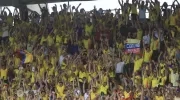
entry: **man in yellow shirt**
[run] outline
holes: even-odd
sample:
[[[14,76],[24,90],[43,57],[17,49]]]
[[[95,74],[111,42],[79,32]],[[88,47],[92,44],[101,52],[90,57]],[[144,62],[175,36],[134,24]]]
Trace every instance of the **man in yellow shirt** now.
[[[149,49],[151,48],[147,47],[148,48],[144,50],[144,55],[143,59],[144,57],[144,62],[149,63],[151,60],[152,55],[153,51]]]
[[[158,33],[157,31],[153,31],[155,32],[154,36],[155,35],[151,40],[152,40],[151,43],[151,50],[153,50],[152,57],[152,61],[153,59],[156,63],[158,60],[159,52],[160,42],[159,37],[160,39],[160,34],[161,30],[158,30]]]
[[[159,83],[159,79],[157,75],[155,74],[157,73],[154,73],[152,78],[151,85],[152,88],[158,87]]]
[[[130,97],[131,92],[129,87],[126,87],[124,93],[123,92],[125,99],[127,99],[128,100]]]
[[[170,22],[169,23],[171,24],[168,24],[172,27],[174,27],[176,24],[177,15],[175,13],[173,14],[169,17]]]
[[[136,21],[137,19],[137,7],[138,1],[136,0],[132,0],[131,9],[131,17],[133,21]]]
[[[91,92],[90,93],[90,100],[96,100],[98,97],[97,88],[95,87],[93,87]]]
[[[65,87],[62,82],[59,82],[56,86],[57,94],[57,98],[62,98],[63,96],[63,94]]]
[[[164,96],[163,95],[160,90],[159,90],[157,94],[158,95],[156,95],[154,100],[165,100]]]
[[[6,79],[7,81],[7,75],[8,69],[3,65],[1,69],[0,70],[0,79],[5,81]]]
[[[137,60],[134,61],[134,73],[138,71],[141,67],[143,62],[143,58],[141,58],[138,56]]]
[[[107,95],[109,86],[108,85],[105,81],[100,87],[99,91],[101,95]]]

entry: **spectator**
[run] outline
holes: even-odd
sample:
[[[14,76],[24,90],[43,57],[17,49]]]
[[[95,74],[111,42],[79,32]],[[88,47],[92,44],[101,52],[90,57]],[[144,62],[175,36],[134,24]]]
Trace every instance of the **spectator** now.
[[[79,10],[80,3],[77,7],[65,4],[61,6],[61,10],[57,9],[56,5],[52,8],[53,12],[49,15],[47,7],[40,7],[42,12],[41,17],[36,11],[31,11],[28,22],[24,15],[24,19],[20,18],[22,12],[27,13],[27,9],[19,13],[17,8],[15,9],[13,15],[9,10],[9,15],[5,12],[6,6],[1,13],[0,34],[0,88],[1,86],[0,96],[2,100],[25,100],[57,100],[96,100],[98,99],[107,100],[174,100],[179,99],[179,77],[179,58],[179,47],[180,43],[179,38],[180,29],[179,18],[180,13],[178,1],[175,0],[172,5],[173,10],[168,8],[168,4],[165,2],[161,8],[158,0],[152,1],[148,1],[132,0],[132,4],[127,0],[126,2],[118,0],[120,5],[121,9],[115,11],[115,16],[112,12],[112,10],[107,10],[99,9],[98,12],[95,6],[89,13],[83,9]],[[27,62],[23,61],[28,57],[27,53],[33,55],[33,58]],[[13,53],[21,50],[26,52],[20,55]],[[146,18],[146,9],[150,14],[150,18]],[[137,40],[138,44],[133,42]],[[174,5],[176,1],[178,5]],[[131,12],[131,19],[129,17]],[[129,48],[126,47],[127,43]],[[137,11],[139,8],[139,14]]]

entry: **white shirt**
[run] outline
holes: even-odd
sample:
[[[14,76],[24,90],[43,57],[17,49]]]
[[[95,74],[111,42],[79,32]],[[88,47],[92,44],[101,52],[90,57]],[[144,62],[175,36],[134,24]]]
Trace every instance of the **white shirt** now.
[[[62,54],[59,58],[59,65],[61,65],[64,59],[64,56]]]
[[[89,95],[90,94],[86,93],[84,95],[84,100],[88,100]]]
[[[143,40],[144,44],[150,44],[150,36],[149,35],[145,35],[144,37],[143,35]]]
[[[117,63],[115,72],[118,73],[123,73],[124,64],[126,64],[124,62],[121,62]]]
[[[172,71],[171,76],[171,82],[173,85],[174,86],[178,86],[178,82],[177,82],[179,79],[179,74],[177,73],[173,73]]]
[[[80,90],[79,89],[75,89],[74,92],[75,96],[79,96],[80,94]]]

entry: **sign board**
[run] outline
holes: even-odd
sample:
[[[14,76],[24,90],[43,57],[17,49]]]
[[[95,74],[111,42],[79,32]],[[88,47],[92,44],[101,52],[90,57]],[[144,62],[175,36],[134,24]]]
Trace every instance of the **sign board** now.
[[[125,48],[125,53],[132,53],[139,54],[140,52],[140,40],[136,39],[127,39],[125,42],[125,46],[124,44]]]

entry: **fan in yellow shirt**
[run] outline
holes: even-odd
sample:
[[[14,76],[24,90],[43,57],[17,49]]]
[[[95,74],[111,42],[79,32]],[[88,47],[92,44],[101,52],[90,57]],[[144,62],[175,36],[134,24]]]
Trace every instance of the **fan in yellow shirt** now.
[[[165,100],[165,99],[160,90],[159,90],[156,96],[155,95],[155,100]]]
[[[122,42],[116,42],[116,48],[119,50],[123,49],[123,47],[124,47]]]
[[[103,54],[109,54],[110,52],[110,51],[107,45],[105,45],[104,48],[103,52],[102,50]]]
[[[79,82],[83,82],[83,78],[87,78],[87,73],[84,71],[80,71],[79,74]]]
[[[65,87],[62,82],[59,82],[56,86],[57,94],[57,98],[62,98],[63,97],[63,93],[65,89]]]
[[[44,67],[46,71],[48,68],[49,58],[50,57],[46,56],[43,58],[43,69]]]
[[[0,70],[0,79],[5,80],[7,80],[7,75],[8,69],[3,65],[1,69]]]
[[[126,87],[124,92],[123,92],[125,100],[126,98],[127,100],[130,96],[130,94],[131,92],[129,87]]]
[[[141,81],[142,79],[141,75],[138,74],[138,72],[135,72],[134,75],[134,82],[135,86],[136,86],[142,83]]]
[[[56,42],[56,46],[59,46],[62,42],[62,37],[59,33],[58,36],[57,34],[55,38]]]
[[[140,87],[137,87],[137,88],[134,94],[134,98],[139,100],[142,94],[142,91]]]
[[[41,65],[42,66],[38,66],[40,67],[39,72],[40,77],[44,77],[45,71],[46,69]]]
[[[152,77],[148,76],[147,72],[145,72],[142,79],[144,89],[145,88],[149,88],[151,83],[151,78]]]
[[[48,35],[45,34],[41,39],[40,44],[43,45],[43,43],[47,42],[48,38]]]
[[[170,58],[174,57],[175,55],[176,49],[172,46],[168,47],[167,46],[167,51]]]
[[[85,37],[83,41],[83,45],[86,50],[88,50],[89,49],[91,40],[87,37]]]
[[[109,80],[108,73],[107,72],[103,72],[102,76],[101,77],[101,82],[103,83],[108,81]]]
[[[176,20],[178,16],[175,14],[174,14],[169,17],[170,21],[170,25],[169,23],[170,26],[175,26],[176,24]]]
[[[47,40],[48,46],[52,46],[54,42],[54,39],[51,33],[49,36],[48,34]]]
[[[100,86],[99,93],[102,94],[107,95],[108,91],[108,87],[109,89],[107,82],[105,82]]]
[[[48,73],[47,71],[48,75],[49,76],[50,76],[54,75],[55,71],[54,69],[56,68],[53,66],[52,65],[50,62],[48,69]]]
[[[85,24],[85,35],[88,36],[92,35],[93,27],[94,26],[90,23],[89,22],[86,26]]]
[[[150,62],[152,55],[153,51],[149,49],[151,48],[147,47],[147,48],[146,50],[145,48],[144,55],[143,59],[144,57],[144,62],[148,63],[149,62]]]
[[[51,65],[54,67],[55,65],[56,67],[57,59],[57,55],[54,53],[53,52],[50,58]]]
[[[155,74],[157,73],[154,73],[152,79],[152,80],[151,84],[152,82],[151,87],[153,88],[158,87],[159,83],[159,79],[157,75]]]
[[[48,93],[47,95],[45,91],[42,91],[41,94],[42,100],[49,100],[48,95]]]
[[[90,93],[90,100],[96,100],[98,96],[97,89],[96,87],[93,87],[91,92]]]
[[[137,34],[137,39],[141,40],[142,38],[143,31],[140,29],[138,29]]]
[[[69,82],[71,82],[75,81],[76,78],[75,75],[76,77],[75,73],[71,73],[70,77],[68,79]]]
[[[141,58],[138,56],[137,60],[134,61],[134,73],[139,70],[140,70],[141,67],[143,62],[143,58]]]

